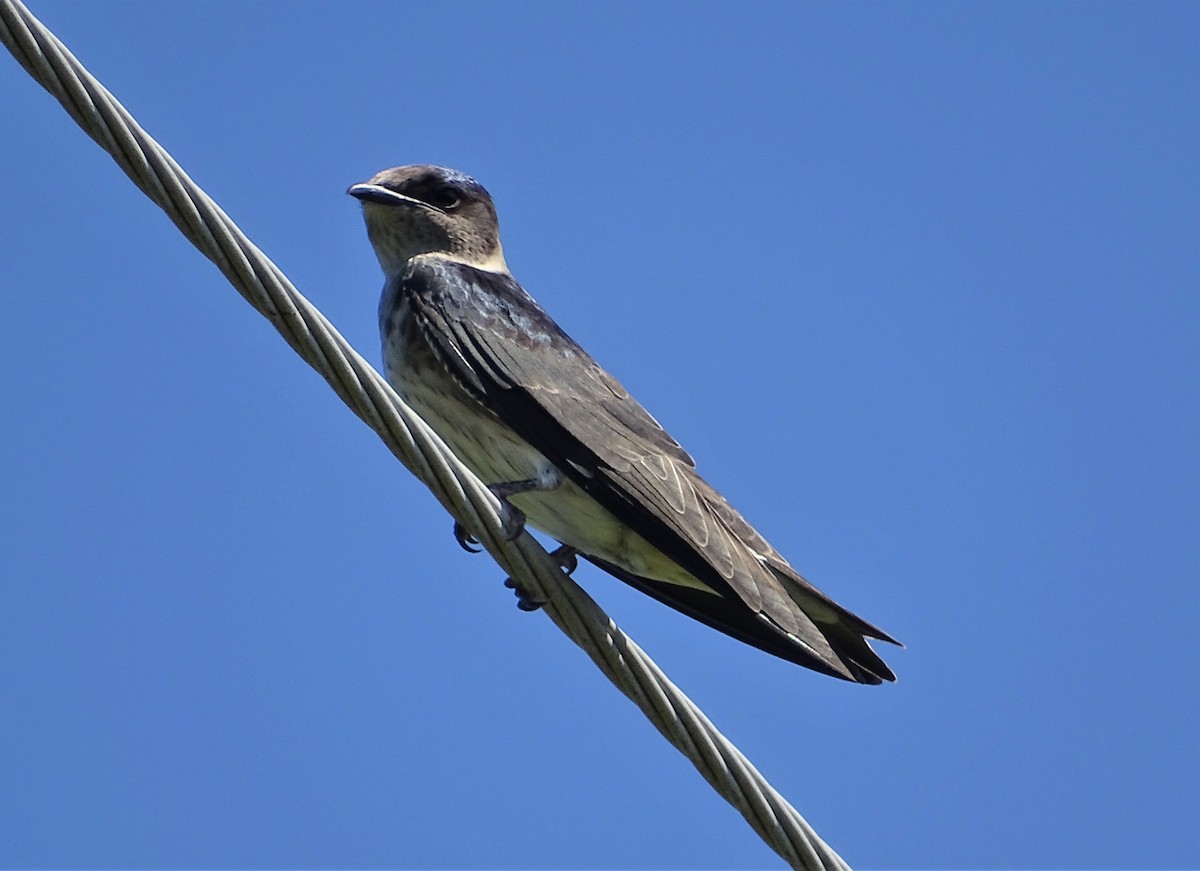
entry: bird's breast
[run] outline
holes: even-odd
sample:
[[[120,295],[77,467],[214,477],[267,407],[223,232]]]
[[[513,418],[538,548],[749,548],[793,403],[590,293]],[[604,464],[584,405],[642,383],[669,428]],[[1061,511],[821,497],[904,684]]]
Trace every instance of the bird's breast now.
[[[535,476],[549,461],[509,428],[473,393],[466,388],[440,360],[412,315],[407,299],[401,296],[382,330],[385,375],[394,388],[448,444],[459,458],[486,483],[521,480]]]

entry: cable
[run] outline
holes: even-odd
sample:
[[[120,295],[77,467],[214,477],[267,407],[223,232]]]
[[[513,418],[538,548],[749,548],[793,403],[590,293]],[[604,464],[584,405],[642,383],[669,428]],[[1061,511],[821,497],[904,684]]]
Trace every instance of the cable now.
[[[108,153],[139,188],[162,209],[188,239],[217,266],[236,289],[328,383],[348,407],[379,435],[383,442],[487,550],[502,568],[535,598],[545,601],[544,611],[642,711],[666,739],[688,757],[712,787],[744,816],[761,838],[792,867],[811,871],[848,871],[849,866],[824,843],[801,816],[581,588],[570,579],[527,532],[508,542],[498,515],[499,502],[320,313],[134,120],[127,111],[19,1],[0,0],[0,39],[30,75],[62,104],[82,129]]]

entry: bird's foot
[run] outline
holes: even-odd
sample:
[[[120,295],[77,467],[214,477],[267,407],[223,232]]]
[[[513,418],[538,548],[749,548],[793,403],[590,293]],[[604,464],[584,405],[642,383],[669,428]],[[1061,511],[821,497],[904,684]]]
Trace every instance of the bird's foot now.
[[[502,496],[497,496],[501,501],[499,513],[501,524],[506,540],[510,541],[516,538],[525,529],[526,517],[524,513],[509,502]],[[471,553],[477,553],[482,551],[479,540],[469,533],[460,522],[455,521],[453,527],[453,534],[456,541],[463,549]]]
[[[561,476],[554,467],[549,467],[538,477],[487,485],[489,490],[500,502],[499,516],[507,540],[512,541],[524,530],[527,515],[509,501],[509,497],[522,493],[555,489],[561,482]],[[480,542],[465,529],[457,520],[454,524],[453,533],[456,541],[466,552],[477,553],[481,551]]]
[[[502,529],[508,541],[512,541],[519,536],[524,529],[526,522],[526,515],[518,508],[503,497],[499,496],[501,505],[499,513]]]
[[[478,540],[468,532],[464,526],[459,522],[455,521],[453,527],[453,534],[460,547],[468,552],[473,553],[481,552],[482,548],[478,546],[480,544]]]
[[[517,605],[520,610],[530,612],[540,609],[546,602],[536,597],[522,587],[513,578],[509,577],[504,580],[505,587],[513,589],[517,598]],[[577,567],[577,557],[578,551],[574,548],[565,544],[550,552],[550,556],[569,577]]]

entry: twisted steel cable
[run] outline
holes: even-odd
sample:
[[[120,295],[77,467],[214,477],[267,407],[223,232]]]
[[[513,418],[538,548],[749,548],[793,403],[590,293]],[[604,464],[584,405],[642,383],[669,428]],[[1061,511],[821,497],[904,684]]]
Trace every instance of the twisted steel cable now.
[[[848,871],[849,866],[825,844],[801,816],[657,666],[555,562],[527,532],[507,541],[498,512],[499,502],[320,313],[134,120],[127,111],[18,0],[0,0],[0,39],[31,76],[61,103],[80,127],[110,155],[137,186],[160,207],[187,238],[220,269],[233,286],[327,382],[347,406],[378,434],[384,443],[525,591],[541,602],[550,618],[694,765],[713,788],[743,815],[762,839],[792,867],[815,871]]]

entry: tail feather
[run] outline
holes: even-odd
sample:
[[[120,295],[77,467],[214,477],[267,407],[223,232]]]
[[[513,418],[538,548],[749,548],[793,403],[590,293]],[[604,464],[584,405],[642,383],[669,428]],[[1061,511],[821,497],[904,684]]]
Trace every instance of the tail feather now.
[[[895,680],[895,675],[870,647],[863,635],[891,641],[889,636],[819,594],[807,598],[814,612],[810,613],[799,600],[796,605],[820,632],[825,642],[820,650],[781,628],[765,615],[756,612],[740,601],[735,602],[710,592],[641,577],[596,557],[580,554],[592,563],[638,590],[691,617],[737,639],[781,658],[834,677],[853,682],[872,684]],[[783,586],[793,598],[804,597],[804,588],[787,582]]]

